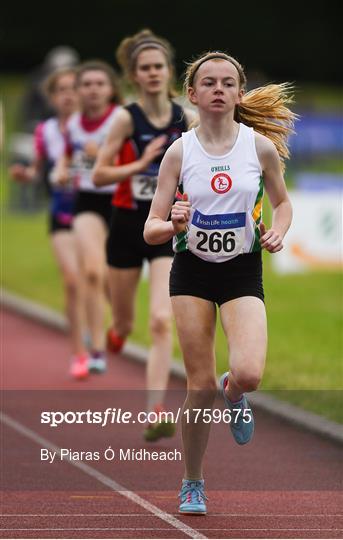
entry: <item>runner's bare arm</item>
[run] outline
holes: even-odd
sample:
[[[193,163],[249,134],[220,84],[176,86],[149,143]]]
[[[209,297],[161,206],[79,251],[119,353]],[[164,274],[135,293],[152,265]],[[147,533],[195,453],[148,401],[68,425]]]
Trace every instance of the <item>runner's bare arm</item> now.
[[[171,239],[175,233],[172,221],[167,221],[175,197],[181,169],[182,157],[182,141],[178,138],[170,147],[167,151],[161,163],[157,186],[151,206],[149,215],[145,224],[144,233],[144,238],[147,243],[152,245],[165,243]]]
[[[20,182],[34,182],[39,180],[43,165],[43,159],[39,157],[36,157],[31,165],[24,165],[17,163],[15,163],[9,167],[9,172],[13,180]]]
[[[63,185],[67,184],[70,180],[69,168],[71,164],[71,158],[68,154],[64,154],[57,160],[56,165],[54,171],[54,176],[56,183],[56,184]]]
[[[260,229],[261,231],[261,246],[273,254],[283,248],[282,241],[291,224],[292,216],[292,210],[281,168],[280,158],[274,144],[266,137],[256,133],[256,148],[263,172],[264,184],[273,209],[272,225],[268,231],[262,222]]]

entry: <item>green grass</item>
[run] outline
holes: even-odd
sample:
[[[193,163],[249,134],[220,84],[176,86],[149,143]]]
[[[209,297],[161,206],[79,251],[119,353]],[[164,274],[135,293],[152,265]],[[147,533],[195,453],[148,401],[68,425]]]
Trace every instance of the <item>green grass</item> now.
[[[264,278],[268,319],[269,342],[267,362],[262,388],[275,394],[284,399],[337,421],[342,421],[342,320],[341,316],[343,295],[341,276],[335,272],[314,272],[301,275],[276,275],[271,268],[271,256],[264,253]],[[45,213],[29,215],[11,213],[7,210],[8,184],[7,177],[1,183],[2,219],[2,249],[1,282],[6,289],[61,311],[63,310],[63,293],[58,273],[50,248]],[[148,323],[148,285],[143,280],[139,286],[136,309],[136,321],[132,341],[149,346]],[[14,129],[20,79],[10,78],[6,87],[6,131],[10,133]],[[226,342],[222,330],[218,327],[216,347],[219,373],[227,369],[228,357]],[[174,355],[181,358],[176,338],[174,342]],[[322,105],[329,103],[329,94],[325,94]],[[337,103],[336,93],[332,102]],[[268,208],[266,219],[268,224]],[[330,171],[330,162],[327,167]]]

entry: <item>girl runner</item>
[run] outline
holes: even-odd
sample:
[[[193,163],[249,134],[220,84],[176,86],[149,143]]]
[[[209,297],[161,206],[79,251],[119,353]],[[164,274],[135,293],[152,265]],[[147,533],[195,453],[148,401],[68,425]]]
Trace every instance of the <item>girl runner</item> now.
[[[267,342],[266,318],[262,280],[261,248],[273,253],[282,249],[282,241],[291,223],[292,211],[283,177],[283,159],[288,157],[286,138],[292,130],[295,115],[287,108],[290,98],[288,85],[270,85],[244,94],[246,79],[242,66],[233,58],[219,51],[204,55],[188,66],[186,78],[186,88],[190,101],[198,107],[200,122],[198,127],[186,133],[169,148],[161,164],[158,185],[145,228],[144,239],[151,245],[167,242],[173,235],[175,255],[170,277],[170,293],[187,374],[188,392],[184,407],[189,411],[189,418],[183,414],[182,429],[185,458],[185,473],[180,495],[180,512],[186,514],[206,514],[202,465],[211,424],[194,421],[195,409],[211,409],[216,391],[216,376],[214,346],[217,303],[230,351],[230,370],[221,377],[220,382],[226,409],[235,409],[230,426],[235,442],[245,445],[253,436],[254,420],[244,392],[256,391],[263,373]],[[272,226],[268,231],[262,221],[262,199],[265,188],[273,209]],[[177,186],[183,199],[173,204],[175,190]],[[171,221],[167,221],[171,209]]]
[[[107,279],[105,244],[108,233],[111,211],[111,200],[114,189],[113,184],[99,189],[94,186],[91,178],[92,170],[99,148],[103,143],[112,123],[120,112],[119,104],[121,100],[116,74],[108,64],[100,61],[88,61],[78,68],[76,81],[81,110],[70,119],[67,126],[67,144],[66,155],[59,161],[57,174],[60,184],[68,182],[68,167],[72,165],[78,190],[75,203],[75,215],[73,226],[85,284],[86,308],[92,344],[88,366],[91,372],[101,373],[106,370],[104,323],[105,301],[105,294]]]
[[[115,352],[119,351],[132,328],[134,317],[134,301],[144,259],[149,262],[150,306],[150,319],[149,323],[152,341],[147,368],[148,410],[157,412],[163,409],[162,402],[168,379],[172,345],[171,320],[171,308],[167,285],[173,253],[170,239],[161,245],[152,247],[147,245],[143,238],[144,223],[148,215],[155,188],[160,163],[166,148],[186,130],[193,113],[180,107],[171,99],[175,94],[172,87],[173,65],[173,56],[170,44],[148,30],[144,30],[133,36],[124,39],[117,50],[117,57],[128,79],[136,85],[139,100],[123,108],[113,122],[109,136],[97,159],[93,179],[97,186],[119,184],[113,199],[113,211],[111,227],[107,248],[107,260],[110,267],[110,282],[113,316],[113,326],[108,333],[108,347]],[[146,440],[156,440],[162,436],[171,436],[174,432],[174,424],[162,422],[148,426],[144,433]],[[114,160],[122,148],[119,165],[113,166]]]
[[[49,190],[51,197],[49,219],[49,229],[53,251],[62,276],[65,294],[66,312],[70,327],[71,342],[73,353],[71,365],[71,375],[78,379],[86,377],[88,373],[86,352],[82,340],[82,306],[78,264],[75,239],[72,229],[72,223],[75,194],[74,189],[59,187],[54,183],[54,167],[57,161],[64,152],[66,124],[77,105],[77,96],[75,88],[76,77],[74,69],[65,69],[54,72],[45,82],[44,87],[45,93],[51,105],[56,112],[56,116],[49,119],[39,124],[35,131],[35,160],[31,166],[15,165],[11,167],[11,173],[16,180],[23,181],[34,181],[45,173],[50,181]]]

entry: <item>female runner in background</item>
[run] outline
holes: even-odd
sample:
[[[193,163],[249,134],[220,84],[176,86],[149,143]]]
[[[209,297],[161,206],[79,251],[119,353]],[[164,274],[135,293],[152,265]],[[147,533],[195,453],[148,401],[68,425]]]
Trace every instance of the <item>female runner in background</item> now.
[[[147,365],[148,411],[163,411],[164,392],[167,386],[172,352],[171,306],[168,291],[168,278],[173,254],[171,240],[159,246],[148,246],[143,239],[144,224],[149,212],[156,185],[160,162],[167,148],[186,131],[189,123],[193,117],[192,111],[183,109],[171,99],[175,94],[172,88],[173,70],[173,56],[170,44],[147,29],[135,35],[124,39],[117,50],[117,58],[128,79],[135,84],[138,94],[138,100],[122,109],[113,123],[107,141],[99,153],[94,172],[94,181],[97,186],[108,186],[119,184],[113,199],[113,213],[107,249],[107,260],[110,267],[110,282],[113,316],[113,326],[108,333],[108,347],[114,351],[119,351],[132,328],[134,319],[134,302],[144,259],[149,262],[150,308],[149,323],[152,342]],[[145,439],[153,441],[162,436],[171,436],[174,432],[174,424],[162,422],[147,427],[144,433]],[[112,165],[120,152],[120,165]]]
[[[72,223],[75,199],[75,192],[72,187],[59,187],[54,181],[54,168],[58,159],[64,154],[66,125],[68,120],[77,107],[76,80],[75,70],[69,68],[52,73],[44,83],[44,90],[48,100],[56,112],[56,117],[52,117],[38,125],[34,133],[35,149],[35,160],[31,166],[13,165],[10,170],[13,177],[19,181],[36,181],[46,170],[49,182],[49,192],[51,196],[49,218],[49,229],[53,251],[62,276],[65,294],[66,312],[70,328],[71,344],[73,353],[70,370],[72,376],[78,379],[86,377],[88,373],[86,352],[82,339],[82,324],[84,319],[82,309],[80,272],[77,255],[75,237],[72,228]]]
[[[75,215],[73,226],[85,285],[86,309],[92,344],[88,364],[90,372],[101,373],[106,370],[104,319],[105,311],[105,293],[108,279],[106,263],[105,246],[108,233],[111,213],[111,201],[115,185],[110,185],[100,188],[95,187],[92,181],[92,170],[98,152],[121,109],[118,105],[121,101],[117,77],[112,68],[103,61],[87,61],[78,68],[76,84],[81,110],[70,119],[67,126],[67,147],[65,156],[59,161],[57,174],[58,180],[62,185],[68,182],[68,167],[72,165],[74,172],[74,180],[77,185],[77,194],[75,204]]]

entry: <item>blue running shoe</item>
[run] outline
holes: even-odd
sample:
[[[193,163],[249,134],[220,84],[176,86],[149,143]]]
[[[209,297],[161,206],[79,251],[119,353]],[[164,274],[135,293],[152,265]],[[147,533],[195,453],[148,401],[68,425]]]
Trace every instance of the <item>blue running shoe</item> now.
[[[95,356],[90,356],[88,363],[88,369],[90,373],[93,373],[100,374],[105,372],[107,368],[107,363],[106,358],[105,356],[101,356],[93,357]]]
[[[229,373],[227,372],[220,377],[220,386],[224,398],[225,408],[232,410],[232,418],[230,424],[231,431],[235,440],[239,445],[243,445],[247,443],[252,439],[254,431],[254,420],[252,411],[244,394],[240,401],[232,403],[228,398],[224,390]],[[238,414],[238,409],[242,410]]]
[[[179,494],[180,500],[179,513],[189,515],[205,515],[207,512],[205,501],[207,498],[204,493],[204,480],[199,480],[195,481],[191,480],[183,480],[181,490]]]

